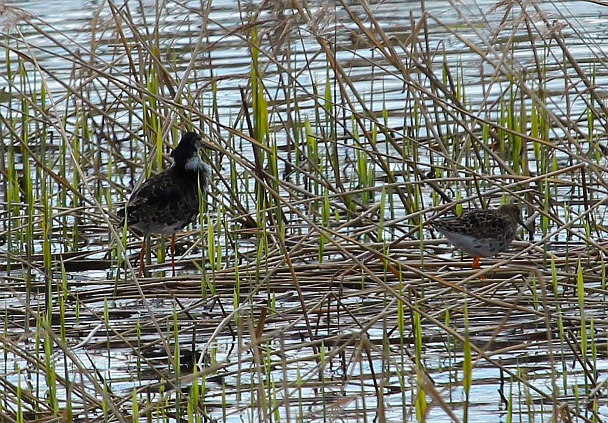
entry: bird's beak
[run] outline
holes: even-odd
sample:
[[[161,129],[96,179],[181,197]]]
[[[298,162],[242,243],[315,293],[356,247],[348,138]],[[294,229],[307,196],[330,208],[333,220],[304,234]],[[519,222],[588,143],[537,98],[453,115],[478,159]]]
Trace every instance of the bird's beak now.
[[[521,217],[520,215],[518,218],[518,223],[524,228],[528,231],[529,235],[529,239],[532,240],[533,238],[533,232],[525,223]]]

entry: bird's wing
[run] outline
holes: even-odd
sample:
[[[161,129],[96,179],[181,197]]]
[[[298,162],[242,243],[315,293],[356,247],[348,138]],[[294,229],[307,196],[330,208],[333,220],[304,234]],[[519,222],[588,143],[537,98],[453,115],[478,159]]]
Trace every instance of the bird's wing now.
[[[506,217],[500,214],[495,212],[495,210],[475,210],[464,214],[462,218],[468,231],[474,231],[476,236],[479,238],[492,238],[505,231],[509,224]]]
[[[192,206],[183,202],[198,201],[196,194],[196,187],[186,181],[181,181],[174,179],[168,170],[153,177],[148,180],[139,188],[132,195],[127,206],[128,214],[128,224],[131,225],[139,222],[152,221],[158,224],[175,221],[177,217],[181,215],[185,216],[184,209],[189,210]]]
[[[505,231],[507,223],[504,216],[498,215],[493,210],[472,210],[464,213],[462,216],[447,217],[435,220],[430,224],[439,231],[446,231],[466,235],[474,234],[478,238],[490,238],[495,237],[497,232]]]

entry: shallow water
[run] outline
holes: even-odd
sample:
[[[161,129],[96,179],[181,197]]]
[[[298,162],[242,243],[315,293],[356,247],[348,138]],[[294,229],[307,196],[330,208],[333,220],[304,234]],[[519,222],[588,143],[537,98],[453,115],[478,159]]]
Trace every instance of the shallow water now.
[[[45,270],[39,255],[34,270],[21,271],[17,257],[27,257],[26,241],[12,240],[1,248],[7,337],[23,337],[22,350],[35,356],[41,340],[23,333],[40,323],[22,310],[26,300],[33,306],[28,314],[44,313],[49,285],[53,303],[52,328],[64,334],[69,350],[56,350],[54,370],[60,375],[73,371],[92,396],[100,392],[90,381],[107,382],[116,396],[129,399],[136,387],[142,406],[189,400],[178,392],[194,383],[186,378],[177,388],[167,386],[177,380],[166,357],[177,345],[158,338],[176,336],[181,351],[205,351],[202,361],[220,364],[215,370],[202,365],[200,409],[219,421],[270,421],[269,413],[278,421],[416,421],[415,402],[423,387],[430,405],[427,421],[451,421],[447,409],[466,421],[507,421],[509,412],[522,421],[548,421],[560,404],[588,417],[594,405],[600,419],[608,414],[603,395],[574,402],[573,395],[601,386],[607,362],[602,348],[587,362],[577,362],[565,340],[576,341],[579,331],[559,333],[550,312],[574,325],[581,311],[575,280],[561,275],[554,293],[547,259],[534,254],[514,261],[484,283],[464,280],[467,263],[455,263],[444,243],[429,243],[423,254],[417,239],[390,246],[403,265],[430,272],[437,280],[405,268],[406,283],[395,280],[389,271],[357,244],[374,242],[364,226],[381,227],[379,214],[371,212],[365,223],[340,226],[346,200],[332,191],[330,221],[338,241],[319,264],[318,247],[323,237],[305,238],[315,232],[307,218],[324,227],[311,197],[322,203],[325,187],[298,174],[278,188],[286,202],[303,202],[285,208],[287,249],[297,261],[294,277],[280,248],[268,248],[266,261],[259,259],[259,229],[239,226],[221,214],[233,204],[213,191],[208,197],[210,218],[180,241],[184,258],[195,259],[214,241],[222,252],[221,264],[198,269],[187,260],[179,260],[178,278],[170,278],[166,264],[153,266],[155,278],[136,284],[129,271],[118,272],[114,238],[93,198],[107,211],[124,199],[153,161],[147,147],[128,135],[129,128],[140,134],[148,116],[141,106],[128,111],[118,99],[137,94],[137,76],[128,66],[152,66],[130,28],[122,26],[129,57],[106,2],[11,2],[35,16],[31,22],[48,32],[44,36],[31,25],[21,24],[9,31],[20,30],[30,46],[20,45],[20,52],[37,59],[26,64],[29,76],[40,66],[46,78],[23,79],[30,91],[48,90],[47,106],[62,113],[47,125],[56,130],[62,117],[67,115],[66,132],[83,133],[77,111],[92,109],[86,124],[100,128],[96,145],[84,145],[78,152],[87,158],[82,177],[90,179],[79,217],[56,217],[51,246],[38,231],[28,253],[83,254],[72,261],[53,260],[53,271]],[[417,66],[402,56],[412,80],[405,80],[369,42],[340,5],[311,4],[309,23],[294,10],[273,3],[257,17],[262,44],[272,143],[282,147],[294,144],[305,115],[319,132],[322,150],[318,164],[337,185],[329,164],[332,122],[318,112],[327,85],[341,117],[336,146],[347,191],[359,189],[358,142],[352,116],[365,116],[365,108],[400,136],[432,141],[437,133],[463,133],[423,89],[432,90],[421,64],[440,69],[444,60],[466,88],[466,104],[475,116],[494,121],[501,119],[501,108],[490,107],[510,90],[506,76],[495,72],[506,55],[532,90],[538,89],[531,38],[545,66],[547,104],[555,115],[574,121],[585,118],[587,96],[572,94],[562,75],[564,56],[555,43],[530,36],[526,27],[512,31],[519,11],[507,12],[493,1],[463,1],[448,7],[445,1],[426,1],[428,47]],[[163,90],[163,118],[179,124],[190,119],[243,161],[234,173],[252,175],[253,144],[230,133],[230,127],[247,135],[240,89],[251,85],[251,54],[238,1],[212,2],[208,16],[200,2],[170,3],[159,12],[152,1],[127,4],[140,36],[157,28],[161,60],[172,63],[173,92]],[[595,86],[606,85],[607,9],[583,1],[541,3],[549,25],[568,23],[560,30],[570,53],[592,73]],[[369,5],[374,16],[392,40],[405,41],[422,15],[420,1],[387,1]],[[592,263],[585,284],[589,316],[601,332],[598,344],[605,338],[605,277],[600,259]],[[407,185],[412,174],[404,159],[412,159],[425,174],[437,160],[432,146],[404,158],[378,133],[378,151],[391,156],[390,167],[398,176],[397,184]],[[19,369],[5,380],[17,385],[29,378],[44,396],[50,385],[45,371],[28,369],[28,361],[12,352],[0,358],[0,368]],[[551,195],[561,206],[559,217],[583,213],[582,194],[572,175],[566,173]],[[315,34],[327,40],[352,84],[342,93],[328,75],[328,62]],[[67,157],[67,175],[78,173],[72,156],[60,148],[46,150],[45,164],[58,170]],[[462,385],[465,336],[473,346],[472,388],[467,401]],[[565,147],[554,159],[561,168],[572,165],[573,155],[564,142],[566,130],[555,126],[548,141]],[[390,212],[383,213],[387,221],[402,223],[409,212],[397,192],[389,190]],[[370,209],[380,202],[387,175],[380,165],[372,165],[376,187]],[[567,242],[585,249],[580,240],[560,231],[545,248],[559,252]],[[412,95],[420,94],[429,111],[413,129]],[[176,119],[170,100],[192,101],[191,113]],[[230,182],[230,160],[211,155],[217,172]],[[389,243],[408,230],[393,223],[380,231]],[[65,98],[66,87],[79,87],[94,104],[84,107],[74,95]],[[541,268],[546,279],[542,290],[524,265]],[[456,181],[447,184],[454,197],[472,195]],[[349,2],[353,15],[370,22],[359,2]],[[244,194],[239,203],[254,212],[257,197]],[[252,193],[255,179],[244,176],[235,183]],[[229,240],[221,219],[244,233]],[[76,408],[82,418],[102,415],[100,409]],[[281,149],[278,165],[282,174],[291,154]],[[607,191],[598,182],[590,200],[601,200]],[[303,287],[306,313],[294,289],[294,279]],[[422,190],[427,207],[436,204],[432,189]],[[533,34],[550,32],[539,15]],[[14,99],[10,116],[18,122],[20,103]],[[493,163],[485,174],[502,175],[503,168]],[[403,308],[389,289],[396,290],[409,304]],[[606,207],[596,208],[594,216],[601,225]],[[543,173],[529,150],[532,171]],[[420,338],[411,322],[422,318]],[[306,195],[293,191],[287,182],[306,189]],[[138,243],[130,238],[129,253],[136,254]],[[345,92],[352,99],[359,95],[362,101],[347,105]],[[181,84],[190,97],[174,96]],[[471,160],[464,146],[460,166]],[[362,271],[349,252],[373,272]],[[112,65],[103,77],[85,66],[100,70]],[[68,393],[59,383],[62,407]],[[586,143],[575,153],[581,155],[592,149]],[[62,192],[60,186],[49,188],[53,198]],[[515,36],[508,55],[501,50]],[[0,74],[6,74],[6,60],[0,60]],[[77,249],[70,229],[77,225]],[[33,169],[36,183],[47,180]],[[501,394],[508,398],[513,409],[507,410]],[[281,18],[295,16],[282,28]],[[483,62],[474,47],[488,55]],[[415,81],[421,90],[405,89]],[[218,182],[217,191],[229,189]],[[0,106],[9,115],[5,101]]]

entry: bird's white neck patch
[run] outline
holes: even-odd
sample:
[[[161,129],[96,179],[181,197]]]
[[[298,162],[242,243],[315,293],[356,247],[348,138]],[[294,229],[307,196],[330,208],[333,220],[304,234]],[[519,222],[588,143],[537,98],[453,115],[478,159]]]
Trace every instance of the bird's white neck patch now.
[[[185,165],[185,170],[190,171],[197,171],[197,172],[206,170],[205,169],[205,164],[201,158],[198,154],[194,154],[194,156],[187,160],[186,164]]]

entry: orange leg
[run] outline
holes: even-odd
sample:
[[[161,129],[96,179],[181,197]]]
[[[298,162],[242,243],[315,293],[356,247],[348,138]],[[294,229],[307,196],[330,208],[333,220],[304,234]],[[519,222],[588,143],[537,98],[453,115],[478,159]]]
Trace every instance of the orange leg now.
[[[139,268],[137,276],[137,278],[139,278],[143,275],[145,268],[145,253],[146,245],[145,236],[143,240],[139,258]]]
[[[478,269],[480,268],[480,264],[481,256],[476,256],[473,261],[472,267],[474,268],[472,269]]]
[[[172,235],[171,244],[171,250],[172,276],[174,277],[176,276],[175,267],[175,252],[176,246],[175,248],[176,239],[176,235],[174,234]]]
[[[480,266],[481,256],[478,256],[474,258],[472,267],[474,268],[472,269],[480,269]],[[482,274],[480,277],[481,280],[485,279],[485,278]]]

